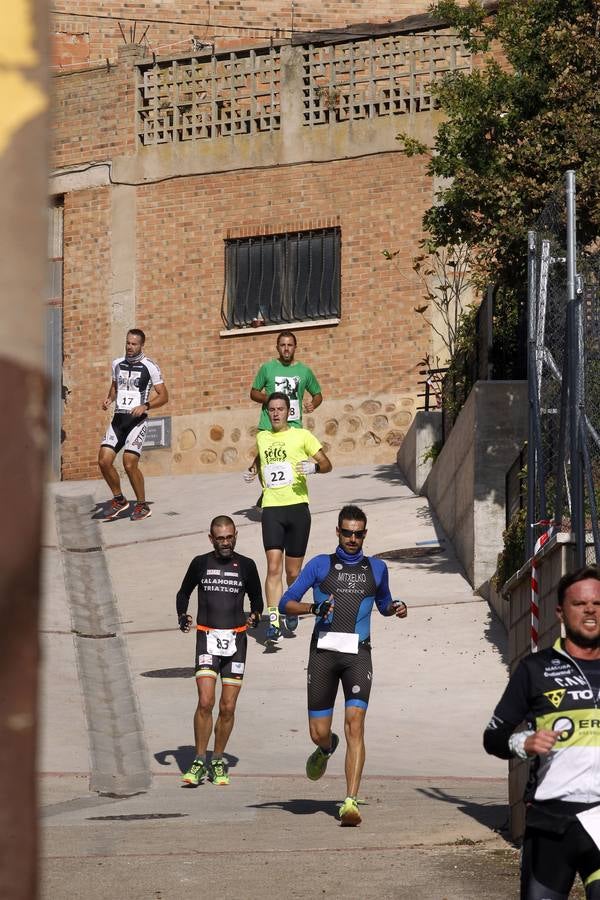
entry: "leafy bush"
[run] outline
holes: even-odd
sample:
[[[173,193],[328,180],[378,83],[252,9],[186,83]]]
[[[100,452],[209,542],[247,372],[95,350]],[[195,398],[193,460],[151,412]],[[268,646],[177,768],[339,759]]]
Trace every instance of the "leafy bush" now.
[[[509,524],[503,533],[503,548],[498,557],[497,569],[492,579],[495,588],[498,590],[525,564],[527,519],[527,513],[525,509],[519,509],[513,516]]]

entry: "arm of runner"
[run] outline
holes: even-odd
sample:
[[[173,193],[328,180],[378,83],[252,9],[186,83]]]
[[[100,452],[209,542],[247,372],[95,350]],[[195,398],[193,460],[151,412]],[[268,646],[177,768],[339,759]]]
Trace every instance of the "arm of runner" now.
[[[259,456],[257,455],[250,466],[243,473],[243,477],[245,482],[250,483],[255,479],[258,473],[259,461]]]
[[[116,384],[114,380],[112,380],[106,399],[103,401],[102,406],[103,410],[107,410],[114,401],[116,397]]]
[[[253,618],[254,624],[258,624],[264,608],[262,589],[257,567],[253,560],[250,560],[248,566],[245,579],[246,593],[249,599],[250,603],[251,614],[248,618],[248,625]]]
[[[164,383],[154,384],[151,398],[144,404],[141,404],[132,410],[132,414],[134,417],[138,417],[153,409],[157,409],[163,406],[167,403],[169,398],[167,389]]]
[[[329,473],[332,469],[332,463],[322,449],[320,449],[309,459],[300,461],[296,465],[296,471],[302,475],[307,475],[317,473]]]
[[[544,755],[550,752],[553,748],[559,736],[559,732],[543,729],[541,729],[528,735],[523,743],[523,749],[528,756],[539,755]]]
[[[186,629],[182,627],[182,618],[186,617],[190,597],[192,592],[198,585],[198,578],[196,568],[197,557],[192,560],[189,566],[180,588],[176,596],[176,609],[179,625],[182,631],[189,631],[189,627]],[[191,616],[187,616],[191,624]]]
[[[321,404],[323,400],[322,394],[319,391],[315,394],[310,396],[310,399],[305,400],[303,406],[304,412],[310,413],[315,411]]]
[[[399,618],[406,618],[408,610],[407,605],[404,601],[396,599],[392,601],[388,608],[388,612],[387,615],[391,616],[395,616]]]
[[[524,663],[520,662],[512,676],[484,732],[483,743],[486,752],[502,759],[509,759],[520,755],[517,741],[513,739],[511,747],[511,739],[516,729],[530,714],[528,697],[529,693],[529,678],[528,671]],[[533,731],[529,730],[524,740],[533,735]],[[518,732],[514,737],[518,737]]]
[[[265,391],[257,389],[253,387],[250,392],[250,397],[253,401],[262,405],[266,404],[268,397]]]
[[[182,632],[186,633],[190,631],[192,623],[192,617],[188,614],[183,614],[179,616],[179,627]]]
[[[376,581],[376,590],[374,600],[379,612],[386,617],[391,616],[398,615],[398,608],[394,605],[397,603],[402,603],[402,601],[394,601],[389,588],[389,575],[387,565],[382,560],[375,558],[370,558],[372,568]],[[405,617],[406,611],[403,616],[398,617]]]
[[[313,603],[308,601],[301,601],[304,594],[325,578],[329,568],[330,558],[326,555],[320,555],[310,560],[304,567],[294,582],[284,593],[279,603],[279,614],[302,615],[310,613]]]
[[[268,397],[266,390],[266,386],[267,382],[263,364],[259,369],[252,383],[250,394],[251,400],[264,406],[266,404]]]

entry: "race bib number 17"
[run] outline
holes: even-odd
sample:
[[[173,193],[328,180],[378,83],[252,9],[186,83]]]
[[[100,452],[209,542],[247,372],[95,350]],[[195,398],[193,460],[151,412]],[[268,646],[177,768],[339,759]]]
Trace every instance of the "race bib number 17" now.
[[[121,409],[132,409],[139,405],[140,399],[140,395],[139,391],[128,391],[122,389],[118,391],[117,402],[117,407]]]

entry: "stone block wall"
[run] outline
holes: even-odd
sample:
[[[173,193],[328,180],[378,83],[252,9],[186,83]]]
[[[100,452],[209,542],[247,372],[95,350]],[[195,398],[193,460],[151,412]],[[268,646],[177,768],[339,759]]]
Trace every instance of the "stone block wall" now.
[[[180,416],[172,421],[172,448],[146,450],[142,456],[141,466],[146,475],[185,474],[222,471],[240,471],[251,463],[256,452],[255,440],[259,408],[255,403],[249,408],[235,412],[225,409],[201,414]],[[354,465],[367,459],[375,463],[388,463],[394,459],[398,446],[413,415],[414,401],[409,397],[397,398],[387,394],[370,397],[357,397],[353,403],[333,400],[327,401],[313,414],[305,417],[305,424],[319,439],[335,466]]]
[[[397,462],[411,489],[417,494],[421,492],[433,465],[433,460],[424,457],[431,448],[440,442],[442,431],[442,412],[437,410],[418,410],[398,453]]]
[[[524,381],[479,381],[474,386],[426,482],[424,489],[474,588],[487,597],[489,580],[496,569],[497,555],[502,544],[502,533],[505,527],[505,474],[526,439],[527,429],[527,387]]]

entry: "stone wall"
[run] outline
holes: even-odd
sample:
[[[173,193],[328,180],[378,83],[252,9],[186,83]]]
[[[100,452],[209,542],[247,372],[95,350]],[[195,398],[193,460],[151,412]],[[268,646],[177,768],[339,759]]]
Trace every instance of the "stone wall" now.
[[[142,457],[142,468],[146,475],[189,474],[198,472],[233,471],[244,469],[254,458],[259,405],[248,402],[248,409],[235,411],[223,409],[208,413],[178,416],[172,420],[172,445],[170,449],[146,450]],[[391,395],[378,395],[371,397],[358,397],[352,402],[326,400],[314,414],[305,416],[304,424],[317,436],[335,466],[354,465],[366,458],[375,463],[389,463],[393,461],[414,412],[414,400],[410,397],[395,397]]]
[[[475,384],[431,471],[423,489],[466,571],[467,577],[475,589],[487,597],[489,580],[496,570],[497,556],[502,545],[502,533],[505,527],[505,475],[526,440],[527,430],[527,382],[480,381]]]
[[[433,460],[427,455],[434,447],[440,443],[442,434],[442,412],[437,410],[418,410],[414,419],[398,452],[397,461],[399,467],[413,492],[420,494],[433,466]]]

